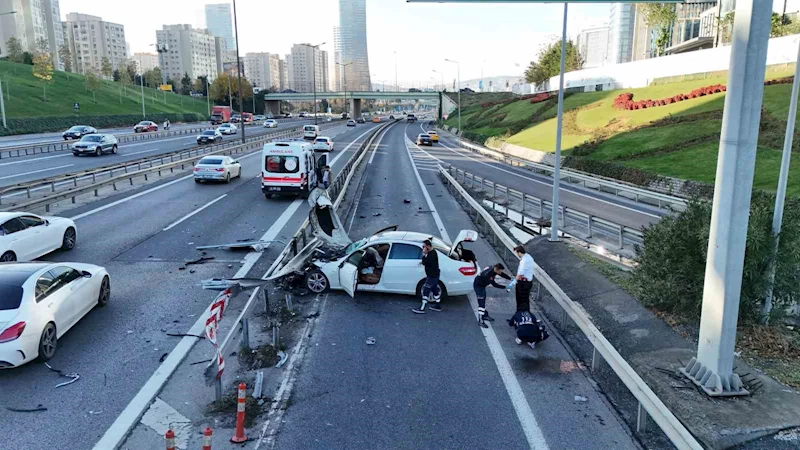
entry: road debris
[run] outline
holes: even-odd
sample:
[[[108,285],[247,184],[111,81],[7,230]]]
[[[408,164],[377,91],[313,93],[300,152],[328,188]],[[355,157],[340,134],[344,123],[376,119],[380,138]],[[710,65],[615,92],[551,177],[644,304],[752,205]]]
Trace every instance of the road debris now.
[[[163,353],[161,357],[159,358],[159,362],[162,363],[163,363],[169,354],[170,353]]]
[[[574,401],[579,402],[587,402],[588,400],[587,398],[582,396],[576,396],[578,395],[574,396]]]
[[[200,335],[185,333],[166,333],[167,336],[174,337],[193,337],[201,339],[205,339],[207,337]]]
[[[278,362],[275,367],[278,368],[282,367],[287,361],[288,360],[288,356],[284,351],[280,351],[278,354],[279,358],[280,358]]]
[[[208,363],[214,360],[213,359],[214,358],[209,359],[198,361],[189,364],[192,365],[197,365],[205,363]]]
[[[374,212],[373,217],[378,217],[382,215],[381,213],[375,213]]]
[[[255,384],[253,390],[252,397],[256,399],[260,399],[262,397],[263,383],[264,374],[263,371],[258,371],[256,374],[256,379]]]
[[[94,411],[90,410],[88,413],[91,415],[98,415],[102,413],[104,411]]]
[[[283,245],[287,245],[283,242],[278,240],[266,241],[259,240],[241,239],[234,243],[202,246],[196,247],[197,250],[218,249],[226,249],[231,250],[238,249],[249,248],[256,252],[262,252],[270,243],[279,243]]]
[[[55,387],[58,388],[71,384],[79,380],[81,376],[77,373],[64,373],[62,370],[54,368],[47,363],[44,363],[46,367],[52,371],[57,373],[61,376],[66,378],[70,378],[71,380],[57,384]]]
[[[32,412],[41,412],[48,411],[48,408],[44,407],[41,403],[37,407],[33,408],[19,408],[11,407],[7,406],[6,409],[13,412],[25,412],[23,413]]]
[[[184,262],[184,266],[195,265],[203,264],[206,262],[211,261],[215,259],[215,257],[211,256],[210,257],[202,256],[194,260]]]
[[[408,204],[412,203],[410,202],[412,201],[408,199],[404,199],[403,202],[403,203]]]
[[[366,344],[369,345],[374,345],[376,343],[376,339],[373,337],[368,337],[366,340]]]

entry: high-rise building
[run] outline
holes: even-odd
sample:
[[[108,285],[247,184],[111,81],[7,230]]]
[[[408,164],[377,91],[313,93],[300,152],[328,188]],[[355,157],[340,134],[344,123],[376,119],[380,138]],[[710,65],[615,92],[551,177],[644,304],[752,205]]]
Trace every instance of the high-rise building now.
[[[234,32],[232,19],[231,4],[227,3],[222,4],[209,4],[205,5],[206,27],[213,36],[218,36],[224,38],[227,46],[228,50],[236,50],[236,42],[234,38]],[[235,62],[235,56],[230,60]]]
[[[218,41],[208,30],[194,29],[191,25],[185,24],[177,25],[164,25],[162,30],[156,30],[157,46],[159,53],[159,65],[165,78],[179,80],[186,74],[193,80],[200,76],[207,76],[211,82],[218,76],[218,62],[216,48]]]
[[[340,51],[339,62],[343,64],[353,63],[345,68],[348,88],[351,91],[370,91],[371,87],[369,63],[368,58],[366,24],[366,0],[339,0],[339,24],[338,31]],[[343,83],[337,79],[337,84]]]
[[[271,63],[272,55],[268,53],[248,53],[243,57],[244,71],[245,76],[252,86],[267,90],[274,85],[272,65]],[[278,82],[279,85],[279,77]]]
[[[134,53],[133,60],[136,66],[137,73],[142,74],[157,67],[158,67],[158,55],[149,53]]]
[[[280,91],[281,87],[281,61],[279,55],[275,54],[269,54],[269,63],[270,77],[269,84],[266,88],[274,88]]]
[[[229,61],[228,54],[230,51],[226,49],[227,45],[225,38],[218,36],[214,36],[215,55],[216,59],[217,73],[219,74],[223,73],[224,69],[224,64]],[[235,57],[231,60],[235,61]]]
[[[101,70],[103,58],[107,58],[114,70],[118,69],[127,59],[127,51],[124,26],[120,24],[105,22],[99,17],[85,14],[69,13],[63,23],[63,33],[66,41],[69,46],[72,63],[73,71],[82,74],[92,71],[99,74]]]
[[[320,53],[320,57],[319,57],[322,69],[322,81],[323,91],[329,91],[332,89],[330,85],[331,81],[329,69],[329,52],[322,50],[318,53]]]
[[[313,92],[316,80],[316,92],[323,92],[327,90],[327,62],[323,60],[323,54],[327,56],[327,52],[319,50],[319,48],[313,48],[306,44],[294,44],[291,50],[291,55],[287,61],[290,61],[289,70],[289,74],[291,81],[292,89],[298,92]]]
[[[635,4],[619,3],[612,3],[610,9],[609,37],[608,42],[608,64],[616,64],[628,62],[632,60],[633,41],[636,15]]]
[[[46,42],[56,69],[63,69],[63,63],[60,59],[58,50],[64,43],[63,31],[60,17],[59,0],[0,0],[0,11],[6,12],[13,11],[17,13],[0,16],[0,49],[3,55],[8,55],[6,45],[9,38],[14,37],[19,40],[23,51],[34,52],[38,50],[37,43],[42,39]]]
[[[603,66],[606,63],[608,46],[609,30],[608,26],[585,29],[579,33],[577,40],[577,47],[584,63],[582,68],[591,68]]]
[[[340,30],[338,26],[334,26],[334,85],[333,89],[336,91],[343,91],[344,89],[343,71],[340,64],[344,64],[342,61],[342,51]]]
[[[288,65],[286,59],[279,59],[279,77],[280,82],[279,87],[279,92],[284,90],[289,89]]]

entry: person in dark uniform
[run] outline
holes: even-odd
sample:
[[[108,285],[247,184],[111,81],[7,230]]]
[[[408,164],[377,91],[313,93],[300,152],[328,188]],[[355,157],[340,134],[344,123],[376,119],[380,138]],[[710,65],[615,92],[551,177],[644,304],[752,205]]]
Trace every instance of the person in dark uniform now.
[[[487,267],[476,276],[473,283],[473,287],[478,301],[478,320],[480,325],[484,328],[489,328],[485,321],[494,321],[494,318],[491,317],[485,307],[487,294],[485,289],[490,285],[503,290],[507,286],[498,284],[494,278],[498,276],[510,281],[511,277],[503,272],[505,268],[503,265],[498,263],[491,267]]]
[[[424,314],[426,306],[430,302],[430,309],[434,311],[442,311],[440,303],[441,297],[441,291],[439,287],[439,283],[440,271],[437,251],[433,248],[430,240],[423,241],[423,256],[420,264],[424,266],[426,278],[422,288],[422,303],[420,309],[412,309],[413,313]]]
[[[517,336],[515,339],[516,344],[521,345],[524,341],[529,347],[534,348],[536,343],[546,340],[549,336],[548,332],[538,319],[534,315],[527,311],[517,311],[512,318],[508,320],[508,324],[516,329]]]

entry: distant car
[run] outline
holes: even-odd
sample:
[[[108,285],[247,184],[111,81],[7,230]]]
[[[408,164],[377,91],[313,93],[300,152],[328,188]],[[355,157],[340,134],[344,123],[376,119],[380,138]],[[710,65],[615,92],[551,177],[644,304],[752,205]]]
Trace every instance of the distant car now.
[[[278,126],[278,122],[274,119],[266,119],[263,126],[266,128],[277,128]]]
[[[419,134],[417,138],[416,143],[418,145],[425,145],[432,146],[433,142],[429,134]]]
[[[363,124],[365,123],[365,119],[363,117],[359,117],[356,119],[357,123],[362,124]]]
[[[407,122],[412,123],[416,121],[417,119],[415,115],[416,114],[407,114],[406,118]]]
[[[83,136],[97,133],[97,130],[95,128],[88,126],[74,126],[62,133],[63,140],[76,139],[81,139]]]
[[[356,121],[352,119],[348,120],[346,125],[349,127],[355,127],[356,125]]]
[[[80,141],[72,145],[72,152],[74,156],[79,156],[83,154],[98,156],[100,156],[104,153],[116,154],[118,151],[118,140],[114,135],[108,134],[92,134],[84,136]]]
[[[134,128],[135,133],[145,132],[158,131],[158,125],[151,121],[140,121]]]
[[[390,115],[389,118],[389,120],[395,120],[395,119],[394,115]]]
[[[379,116],[374,116],[372,120],[373,123],[381,123],[381,117]]]
[[[304,112],[300,112],[298,116],[300,118],[304,118],[308,116],[308,113],[303,111]]]
[[[241,115],[239,114],[235,114],[231,116],[230,123],[240,123],[241,121]]]
[[[253,115],[253,120],[257,121],[261,121],[266,120],[266,116],[262,115],[255,115],[254,117]]]
[[[341,119],[348,119],[349,117],[350,116],[346,113],[344,112],[342,113],[341,114]]]
[[[312,147],[314,151],[321,151],[332,152],[334,149],[334,144],[333,140],[329,137],[320,136],[316,138]]]
[[[429,130],[427,133],[430,137],[432,141],[433,142],[438,142],[439,140],[438,132]]]
[[[201,134],[197,136],[196,140],[199,145],[210,143],[216,143],[222,141],[223,139],[222,135],[219,130],[204,130]]]
[[[0,262],[29,261],[36,259],[58,249],[71,250],[76,244],[77,235],[75,222],[67,218],[43,216],[22,212],[0,212]],[[0,313],[0,323],[2,323],[2,313]]]
[[[241,177],[241,166],[239,161],[229,156],[219,155],[207,156],[201,159],[195,167],[193,172],[195,182],[200,183],[204,181],[225,181],[227,184],[231,179]]]
[[[0,265],[0,370],[18,367],[35,359],[46,362],[54,356],[58,347],[58,340],[96,306],[105,306],[110,300],[110,280],[106,269],[97,265],[66,262],[36,262]],[[91,331],[85,328],[84,334]]]
[[[291,113],[284,113],[283,116],[285,118],[293,118],[293,114]]]
[[[220,125],[217,129],[221,134],[226,135],[233,135],[237,133],[238,129],[237,125],[232,124],[228,123],[230,124],[224,124]]]

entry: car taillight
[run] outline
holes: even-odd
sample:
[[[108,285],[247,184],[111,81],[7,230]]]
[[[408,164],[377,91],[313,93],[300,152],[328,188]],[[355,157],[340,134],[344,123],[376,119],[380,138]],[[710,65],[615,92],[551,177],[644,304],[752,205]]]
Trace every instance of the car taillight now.
[[[226,170],[223,168],[218,168],[216,169],[215,170],[215,171],[219,172],[223,172]]]
[[[466,276],[472,276],[476,274],[477,273],[477,269],[473,266],[466,266],[468,267],[463,267],[459,268],[459,272]]]
[[[195,173],[196,172],[198,172],[202,169],[198,168],[194,168]]]
[[[24,330],[26,326],[26,322],[20,322],[4,330],[0,335],[0,343],[10,342],[20,337]]]

